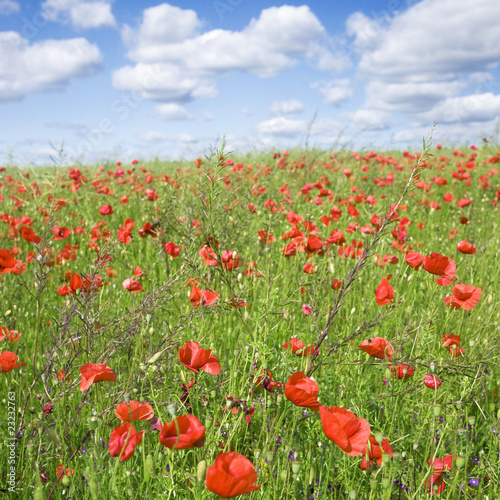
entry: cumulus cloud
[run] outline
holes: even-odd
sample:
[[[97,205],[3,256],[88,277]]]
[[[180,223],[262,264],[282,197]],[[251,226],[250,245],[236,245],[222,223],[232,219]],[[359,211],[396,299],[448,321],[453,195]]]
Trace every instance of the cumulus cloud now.
[[[156,106],[156,110],[159,116],[163,119],[167,121],[180,121],[192,119],[192,117],[180,104],[174,103],[167,103]]]
[[[116,22],[111,10],[111,6],[107,1],[101,0],[94,1],[78,0],[45,0],[42,5],[42,10],[45,17],[49,21],[66,23],[70,22],[74,27],[82,29],[96,28],[106,26],[115,26]]]
[[[463,75],[471,73],[479,74],[490,71],[500,60],[500,32],[497,20],[500,16],[500,3],[495,0],[478,0],[472,5],[467,0],[423,0],[388,20],[372,20],[359,13],[352,14],[347,23],[347,33],[354,38],[353,43],[361,55],[359,66],[361,73],[370,80],[366,89],[367,107],[412,113],[416,111],[427,112],[440,102],[456,96],[464,86]]]
[[[339,79],[326,83],[316,82],[311,85],[312,88],[318,88],[320,92],[324,97],[325,104],[332,105],[339,105],[353,96],[353,88],[349,79]]]
[[[364,130],[383,130],[389,128],[390,118],[391,114],[384,111],[371,109],[359,109],[351,115],[351,122],[354,126]]]
[[[82,38],[63,40],[46,40],[32,44],[16,32],[0,32],[0,101],[9,101],[22,100],[27,94],[35,92],[59,91],[64,89],[73,78],[93,75],[101,66],[101,55],[97,46]]]
[[[159,144],[167,142],[169,143],[173,143],[194,144],[198,142],[196,138],[189,134],[185,133],[171,134],[167,134],[155,131],[147,131],[149,132],[142,133],[139,137],[144,143],[149,144]]]
[[[277,115],[299,113],[303,112],[304,106],[301,102],[295,99],[291,99],[286,101],[276,101],[272,103],[270,108],[270,112]]]
[[[20,11],[20,5],[18,2],[11,0],[0,0],[0,15],[9,15]]]
[[[474,122],[485,122],[496,119],[500,115],[500,95],[495,95],[492,93],[483,93],[445,99],[439,103],[431,110],[423,116],[429,120],[435,120],[441,123]]]
[[[262,122],[257,125],[256,129],[259,134],[276,136],[277,137],[293,137],[304,133],[306,129],[306,123],[302,120],[295,120],[282,117],[276,117]]]
[[[252,19],[247,26],[240,31],[217,29],[201,33],[201,23],[195,11],[172,6],[166,3],[144,10],[142,21],[137,28],[126,26],[121,33],[129,48],[128,57],[137,64],[116,70],[112,78],[116,88],[123,90],[135,90],[152,99],[163,100],[181,99],[186,100],[196,97],[216,97],[215,77],[231,71],[237,71],[262,77],[270,77],[287,68],[304,62],[319,67],[332,66],[337,60],[339,68],[345,66],[345,58],[337,58],[329,47],[330,42],[324,27],[308,6],[289,6],[273,7],[263,10],[258,18]],[[145,92],[141,84],[142,77],[150,72],[158,74],[156,90]]]

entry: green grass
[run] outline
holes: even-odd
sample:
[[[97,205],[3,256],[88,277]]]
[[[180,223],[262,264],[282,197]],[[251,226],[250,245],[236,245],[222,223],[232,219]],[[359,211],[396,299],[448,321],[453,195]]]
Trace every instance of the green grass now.
[[[8,169],[1,173],[1,249],[19,248],[15,258],[28,263],[26,272],[2,274],[1,326],[23,333],[17,341],[2,340],[0,350],[14,352],[25,365],[0,374],[2,400],[0,466],[3,490],[9,490],[8,473],[13,465],[17,498],[171,498],[216,499],[206,487],[202,472],[220,453],[233,450],[247,457],[257,469],[259,489],[244,498],[303,498],[414,499],[430,497],[425,481],[430,475],[429,460],[450,455],[464,457],[443,475],[446,486],[438,498],[497,498],[500,489],[498,431],[500,427],[498,348],[499,330],[499,199],[498,152],[489,144],[478,150],[429,150],[433,154],[418,172],[417,187],[412,186],[397,212],[398,216],[363,261],[339,256],[337,245],[325,246],[324,254],[284,256],[282,235],[293,229],[286,216],[290,210],[317,225],[322,242],[336,229],[342,230],[349,246],[354,239],[369,248],[372,235],[359,231],[376,215],[383,217],[400,198],[416,160],[404,152],[378,153],[342,151],[333,156],[323,151],[292,151],[289,156],[264,153],[241,157],[216,151],[198,167],[191,163],[143,163],[122,165],[124,177],[115,177],[116,165],[78,167],[85,178],[76,184],[67,168]],[[292,405],[280,387],[269,392],[255,386],[255,377],[269,369],[273,380],[285,384],[295,371],[309,372],[318,385],[320,405],[343,407],[369,422],[372,435],[380,431],[395,452],[392,458],[363,472],[360,467],[362,455],[349,456],[324,434],[319,413]],[[162,425],[191,410],[206,428],[206,443],[201,447],[175,451],[162,446],[150,422],[136,420],[135,429],[144,431],[142,442],[127,462],[111,456],[107,447],[112,431],[121,424],[113,411],[124,399],[150,403]],[[482,288],[480,303],[470,311],[448,309],[443,302],[453,285],[439,286],[428,271],[412,269],[404,260],[408,250],[427,255],[437,252],[456,261],[458,282]],[[186,341],[195,341],[216,355],[223,370],[217,375],[186,370],[177,353]],[[86,294],[60,296],[57,288],[68,284],[70,273],[102,277],[106,285]],[[80,366],[89,363],[105,363],[116,373],[116,382],[102,381],[80,392]],[[232,270],[204,265],[199,250],[210,241],[219,262],[225,249],[239,254],[242,266]],[[372,358],[357,345],[373,337],[385,337],[394,347],[393,361]],[[220,296],[214,306],[192,307],[188,279],[198,280],[200,290],[215,290]],[[295,336],[309,346],[323,339],[318,357],[297,357],[281,346]],[[389,273],[395,294],[392,302],[382,307],[375,302],[375,289]],[[453,359],[440,340],[450,332],[460,336],[465,355]],[[145,292],[133,294],[121,287],[124,279],[133,278],[136,265],[146,272],[139,279]],[[414,367],[415,375],[405,380],[393,379],[389,366],[399,363]],[[136,222],[129,245],[117,240],[117,231],[128,217]],[[26,216],[42,241],[38,246],[19,237]],[[391,233],[405,216],[410,221],[399,249]],[[9,400],[14,393],[16,441],[9,439]],[[54,240],[50,228],[57,224],[74,230],[67,239]],[[456,243],[466,239],[478,248],[475,255],[459,254]],[[424,385],[423,379],[432,372],[444,382],[436,392]],[[327,227],[319,219],[337,205],[343,213]],[[65,244],[77,245],[74,261],[57,259]],[[140,238],[138,231],[147,222],[152,222],[158,237]],[[339,293],[346,294],[327,332],[325,326]],[[181,249],[175,260],[163,248],[171,240]],[[267,245],[259,240],[258,231],[268,231],[276,240]],[[396,255],[398,263],[379,266],[385,255]],[[304,264],[312,261],[318,268],[314,274],[303,273]],[[47,267],[49,252],[37,259],[43,248],[51,248],[54,264]],[[112,215],[102,216],[98,209],[107,203],[113,207]],[[343,280],[344,290],[332,290],[332,278]],[[60,463],[74,472],[68,476],[55,472]],[[91,231],[101,220],[105,223],[92,242]],[[473,200],[466,208],[456,206],[461,197]],[[357,219],[348,214],[349,203],[359,211]],[[354,265],[358,265],[359,277],[348,280]],[[54,211],[54,201],[65,199],[67,204]],[[354,232],[345,232],[353,221],[360,224]],[[302,312],[303,303],[313,308],[309,316]],[[455,196],[450,204],[442,199],[447,192]],[[271,212],[268,199],[282,208]],[[13,463],[9,463],[10,444],[15,451]],[[328,193],[316,200],[320,186]],[[435,177],[442,177],[448,183],[440,186]],[[316,185],[303,195],[305,184]],[[63,369],[68,379],[57,379]],[[75,235],[77,225],[86,232]],[[244,300],[243,308],[231,305]],[[126,206],[119,199],[128,194]]]

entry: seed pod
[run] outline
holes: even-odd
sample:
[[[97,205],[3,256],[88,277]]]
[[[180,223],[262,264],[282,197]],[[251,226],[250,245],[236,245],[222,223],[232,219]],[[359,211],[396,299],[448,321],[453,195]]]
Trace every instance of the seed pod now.
[[[197,468],[197,478],[199,482],[203,482],[205,480],[207,464],[205,460],[202,460],[198,463]]]

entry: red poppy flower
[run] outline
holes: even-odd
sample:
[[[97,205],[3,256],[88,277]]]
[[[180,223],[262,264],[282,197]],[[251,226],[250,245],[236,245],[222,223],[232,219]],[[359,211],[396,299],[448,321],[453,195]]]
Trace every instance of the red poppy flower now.
[[[270,244],[274,242],[275,240],[275,236],[272,235],[265,231],[259,230],[258,233],[259,238],[262,243],[265,244]]]
[[[314,352],[315,348],[314,344],[306,348],[303,341],[296,338],[291,338],[289,342],[284,343],[283,346],[286,349],[291,349],[293,354],[299,357],[310,356]]]
[[[169,243],[166,243],[164,248],[166,253],[172,257],[174,259],[180,256],[180,248],[177,246],[172,242],[167,242]]]
[[[213,467],[208,466],[206,476],[206,488],[222,498],[231,498],[252,492],[260,488],[260,485],[254,485],[257,479],[257,473],[252,463],[244,456],[236,452],[220,453],[216,458]]]
[[[413,367],[401,364],[397,365],[392,365],[390,366],[391,372],[393,376],[399,379],[405,379],[410,377],[414,375],[415,371]]]
[[[3,351],[0,355],[0,368],[1,368],[0,372],[9,372],[14,369],[22,366],[26,366],[26,363],[17,363],[18,359],[18,356],[12,352],[8,351]]]
[[[440,387],[442,383],[440,379],[436,376],[432,374],[427,374],[424,379],[424,384],[428,387],[432,389],[436,390]]]
[[[42,238],[36,235],[33,229],[22,225],[21,230],[21,236],[25,241],[30,242],[37,244],[39,244],[42,240]]]
[[[393,300],[394,294],[394,290],[387,279],[383,278],[380,285],[376,288],[376,300],[377,304],[382,306],[394,301]]]
[[[320,404],[317,399],[317,395],[319,391],[319,388],[316,382],[309,378],[302,372],[298,371],[293,374],[285,384],[285,397],[291,401],[295,405],[301,407],[305,407],[315,412],[319,411]]]
[[[183,348],[180,348],[178,353],[180,362],[187,368],[193,372],[197,373],[201,370],[213,375],[218,375],[221,370],[221,366],[216,356],[212,354],[210,349],[206,349],[200,348],[199,343],[192,341],[186,341]]]
[[[122,284],[123,288],[129,291],[134,294],[136,293],[143,292],[142,284],[140,282],[130,278],[126,279],[122,282]]]
[[[332,280],[331,287],[333,290],[337,290],[341,288],[343,282],[335,278],[333,279]]]
[[[221,256],[222,266],[225,270],[231,271],[241,266],[240,256],[234,251],[229,250],[225,250]]]
[[[113,210],[111,206],[112,205],[107,204],[100,207],[99,212],[102,215],[109,215],[113,214]]]
[[[363,452],[363,456],[361,464],[361,469],[366,470],[367,468],[372,466],[375,460],[379,466],[382,464],[382,453],[384,452],[389,453],[389,455],[392,459],[393,451],[388,440],[384,437],[380,445],[378,443],[375,437],[370,435],[368,443],[365,448]]]
[[[457,202],[457,206],[461,208],[465,207],[471,204],[472,202],[472,200],[471,199],[463,198]]]
[[[424,260],[424,256],[418,252],[417,252],[410,251],[406,253],[405,258],[406,263],[417,270],[422,266]]]
[[[272,381],[272,372],[268,369],[266,369],[266,376],[262,375],[258,376],[255,382],[256,387],[264,389],[269,392],[273,392],[273,388],[278,388],[283,386],[283,384],[279,382]]]
[[[151,222],[146,222],[143,226],[143,228],[137,231],[142,239],[146,238],[149,234],[154,240],[157,236],[157,232],[154,230]]]
[[[303,314],[307,316],[311,314],[312,310],[312,307],[306,304],[303,304],[302,306],[302,310]]]
[[[0,274],[5,274],[10,272],[14,269],[16,265],[16,261],[14,253],[9,250],[5,249],[0,249]]]
[[[477,252],[477,248],[469,242],[465,240],[463,240],[457,244],[457,251],[458,251],[464,254],[468,254],[471,255],[476,253]]]
[[[74,469],[67,468],[65,469],[63,464],[59,464],[56,468],[56,475],[58,478],[64,476],[71,477],[72,474],[74,474]]]
[[[461,345],[460,346],[461,337],[452,333],[453,334],[445,334],[441,341],[441,345],[445,347],[449,347],[450,352],[451,356],[455,358],[461,356],[465,352]]]
[[[190,295],[190,301],[192,305],[196,308],[200,306],[210,306],[216,303],[219,296],[218,292],[209,290],[203,290],[193,285]]]
[[[205,428],[195,415],[183,415],[174,419],[170,424],[166,423],[164,424],[159,436],[160,443],[170,449],[186,449],[195,447],[200,448],[205,444]]]
[[[83,391],[87,390],[91,385],[97,382],[104,381],[116,381],[117,379],[115,374],[112,369],[105,364],[98,364],[88,363],[80,367],[81,379],[80,390]]]
[[[383,338],[379,337],[375,337],[363,341],[358,347],[362,349],[369,354],[369,355],[379,359],[387,359],[391,360],[394,353],[394,349],[391,343],[387,340]]]
[[[54,234],[54,240],[59,240],[68,238],[71,234],[71,229],[64,227],[56,226],[51,230]]]
[[[447,306],[453,309],[457,309],[472,310],[478,303],[482,294],[482,289],[472,286],[474,285],[458,284],[452,288],[453,295],[445,298],[443,300]]]
[[[1,327],[0,328],[0,341],[7,339],[12,342],[13,342],[17,341],[20,337],[21,335],[22,334],[15,330],[9,330],[5,327],[3,326]]]
[[[115,410],[115,416],[120,419],[122,425],[128,422],[132,422],[136,420],[150,420],[154,415],[154,411],[150,404],[146,402],[139,402],[130,400],[128,404],[124,401],[117,406]]]
[[[120,457],[120,461],[125,461],[131,458],[134,454],[135,449],[142,441],[144,431],[137,432],[134,426],[129,423],[118,427],[116,427],[111,433],[109,445],[109,451],[112,457]]]
[[[213,249],[205,245],[199,252],[199,254],[202,258],[203,260],[203,264],[210,266],[218,266],[219,264],[217,260],[217,255]]]
[[[424,257],[423,264],[424,269],[429,273],[443,277],[451,278],[455,275],[456,271],[456,265],[454,261],[447,257],[436,253],[431,253],[431,255]]]
[[[304,267],[303,270],[304,273],[309,274],[314,274],[317,270],[317,266],[312,262],[307,262]]]
[[[426,479],[425,484],[428,494],[432,495],[439,494],[443,492],[445,488],[445,484],[442,475],[443,471],[450,471],[452,468],[454,456],[452,455],[447,455],[441,460],[435,457],[430,477]],[[431,465],[431,459],[428,460],[429,466]]]
[[[356,417],[353,413],[343,408],[333,406],[329,408],[325,406],[321,406],[319,411],[323,430],[327,438],[336,443],[348,456],[357,456],[363,453],[370,435],[370,425],[365,419]]]

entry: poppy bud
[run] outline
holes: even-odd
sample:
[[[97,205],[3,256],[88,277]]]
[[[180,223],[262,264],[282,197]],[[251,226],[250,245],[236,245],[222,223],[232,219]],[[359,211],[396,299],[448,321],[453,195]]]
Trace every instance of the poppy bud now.
[[[199,482],[203,482],[205,480],[207,464],[205,460],[202,460],[198,463],[197,468],[197,478]]]
[[[456,464],[459,469],[463,467],[465,464],[465,457],[461,456],[458,456],[456,460]]]
[[[380,447],[380,444],[381,446],[383,440],[383,436],[382,432],[378,431],[377,430],[374,434],[374,436],[376,440]]]
[[[67,487],[70,486],[71,482],[71,478],[65,475],[62,478],[61,483],[62,481],[63,486]]]
[[[145,461],[144,472],[144,481],[149,482],[151,478],[154,478],[155,476],[154,464],[152,455],[148,454]]]
[[[356,490],[352,489],[349,492],[349,499],[352,500],[356,500],[357,496]]]
[[[386,452],[383,452],[382,455],[382,463],[386,465],[387,465],[390,459],[390,454]]]
[[[167,408],[168,413],[170,414],[172,418],[176,418],[177,414],[177,410],[176,405],[172,404],[169,404]]]
[[[441,405],[434,405],[433,409],[433,413],[435,417],[439,417],[441,413]]]

